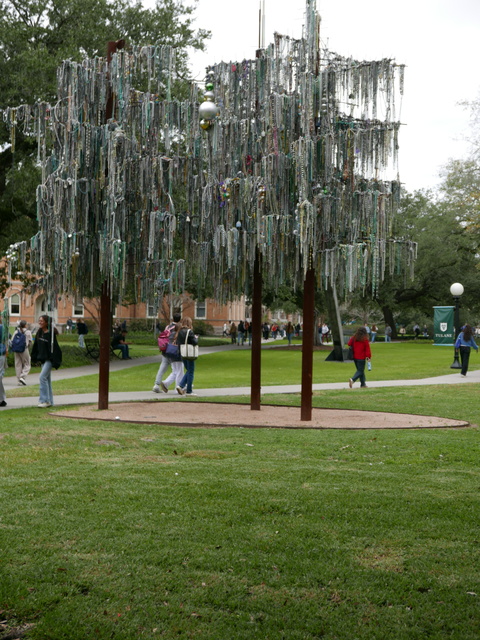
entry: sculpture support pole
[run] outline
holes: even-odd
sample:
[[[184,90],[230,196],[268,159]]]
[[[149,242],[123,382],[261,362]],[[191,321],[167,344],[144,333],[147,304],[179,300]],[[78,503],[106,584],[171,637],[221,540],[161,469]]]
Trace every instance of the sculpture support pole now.
[[[104,281],[102,285],[100,305],[100,344],[99,367],[99,382],[98,405],[99,410],[108,410],[109,378],[110,350],[111,330],[111,300],[108,282]],[[124,39],[117,42],[109,42],[107,49],[107,60],[109,64],[113,54],[118,50],[123,48],[125,44]],[[106,123],[113,115],[113,96],[110,94],[106,106]]]
[[[315,272],[313,268],[308,268],[304,283],[303,321],[302,348],[302,377],[301,400],[301,421],[311,421],[312,417],[312,395],[313,351],[315,324],[314,320],[315,298]]]
[[[99,367],[99,383],[98,406],[99,411],[108,409],[109,381],[110,347],[111,325],[111,300],[108,288],[108,284],[105,281],[102,286],[100,309],[100,344]]]
[[[252,315],[252,337],[251,360],[251,410],[260,410],[261,400],[261,333],[262,315],[262,285],[261,258],[257,249],[254,265],[253,284]]]

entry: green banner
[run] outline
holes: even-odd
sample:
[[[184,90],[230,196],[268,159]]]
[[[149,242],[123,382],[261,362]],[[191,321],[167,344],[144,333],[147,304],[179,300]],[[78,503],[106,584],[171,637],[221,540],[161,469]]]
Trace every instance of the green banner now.
[[[455,333],[454,324],[454,306],[443,306],[441,307],[434,307],[434,345],[454,346]]]

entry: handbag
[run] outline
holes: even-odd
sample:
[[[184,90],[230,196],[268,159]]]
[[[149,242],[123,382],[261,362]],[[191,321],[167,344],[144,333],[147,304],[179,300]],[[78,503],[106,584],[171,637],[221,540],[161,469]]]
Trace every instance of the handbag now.
[[[353,347],[349,345],[347,355],[347,360],[352,360],[354,359],[353,352]]]
[[[180,345],[180,354],[183,360],[196,360],[199,354],[198,349],[198,345],[194,345],[188,344],[188,336],[191,329],[188,329],[186,334],[185,343]]]
[[[174,343],[169,343],[166,348],[164,352],[164,354],[167,358],[179,360],[180,354],[178,345]]]

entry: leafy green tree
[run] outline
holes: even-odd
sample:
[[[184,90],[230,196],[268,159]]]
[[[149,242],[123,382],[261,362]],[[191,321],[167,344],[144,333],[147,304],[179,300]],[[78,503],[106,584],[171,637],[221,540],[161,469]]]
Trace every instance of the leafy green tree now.
[[[181,0],[157,0],[155,8],[147,9],[138,1],[125,0],[41,0],[0,0],[0,94],[3,108],[33,103],[37,100],[53,101],[56,94],[56,69],[65,58],[79,61],[84,57],[105,56],[107,42],[125,38],[129,42],[140,45],[158,43],[175,47],[176,51],[177,87],[181,86],[181,81],[188,76],[188,48],[203,50],[205,41],[211,34],[203,29],[195,30],[193,26],[195,5],[187,5]],[[11,133],[9,128],[3,123],[0,127],[0,143],[4,149],[0,156],[0,255],[4,254],[9,244],[33,235],[36,229],[35,187],[41,180],[36,160],[36,140],[24,136],[17,129],[15,147],[10,147]]]
[[[158,43],[175,47],[177,52],[177,72],[185,78],[188,72],[188,47],[203,50],[205,41],[209,36],[209,32],[202,29],[195,31],[193,26],[195,5],[189,6],[181,0],[158,0],[154,9],[145,9],[141,3],[130,0],[37,0],[0,0],[0,94],[2,98],[2,106],[15,106],[37,100],[53,100],[56,94],[56,68],[65,59],[80,60],[84,57],[105,56],[107,42],[127,38],[130,42],[141,45]]]
[[[412,194],[405,192],[399,214],[400,234],[418,242],[418,253],[413,280],[388,275],[380,287],[375,300],[383,311],[385,321],[395,327],[394,316],[403,313],[410,319],[412,313],[428,319],[432,315],[432,306],[448,304],[452,301],[449,291],[451,283],[458,281],[465,285],[465,292],[461,305],[476,313],[480,312],[480,281],[478,277],[478,244],[458,214],[458,210],[447,198],[440,199],[429,191],[418,191]]]
[[[473,156],[465,160],[450,160],[441,173],[443,179],[440,188],[442,200],[465,226],[466,231],[476,239],[477,245],[480,245],[480,158]]]

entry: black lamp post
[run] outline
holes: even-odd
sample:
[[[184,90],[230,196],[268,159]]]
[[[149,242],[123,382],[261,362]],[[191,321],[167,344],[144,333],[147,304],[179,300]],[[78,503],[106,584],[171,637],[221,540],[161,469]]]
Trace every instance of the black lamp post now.
[[[454,315],[454,342],[455,342],[460,332],[459,307],[459,300],[464,291],[463,285],[459,283],[453,283],[450,288],[450,292],[454,299],[455,304]],[[454,347],[454,360],[450,368],[455,369],[461,369],[461,365],[459,361],[459,354],[458,349]]]

